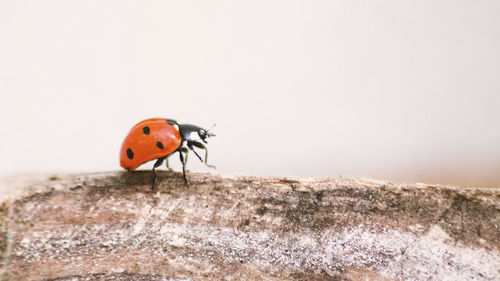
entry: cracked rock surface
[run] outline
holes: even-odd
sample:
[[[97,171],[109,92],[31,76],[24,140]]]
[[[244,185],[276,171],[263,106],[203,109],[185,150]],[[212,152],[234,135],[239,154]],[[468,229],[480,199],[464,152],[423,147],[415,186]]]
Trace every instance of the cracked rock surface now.
[[[343,178],[315,179],[276,178],[203,174],[189,174],[191,186],[185,186],[179,173],[159,172],[158,190],[151,191],[151,173],[147,171],[82,174],[47,175],[18,175],[0,179],[0,251],[3,280],[273,280],[500,280],[500,188],[469,188],[420,184],[401,184],[365,179]]]

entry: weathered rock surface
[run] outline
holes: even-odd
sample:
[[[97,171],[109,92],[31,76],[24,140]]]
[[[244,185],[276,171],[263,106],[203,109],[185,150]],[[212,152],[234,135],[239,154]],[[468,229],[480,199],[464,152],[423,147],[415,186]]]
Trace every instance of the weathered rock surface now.
[[[313,179],[270,178],[200,174],[190,174],[191,187],[185,186],[179,173],[159,172],[159,185],[156,191],[150,190],[151,176],[149,172],[114,172],[94,174],[8,177],[0,180],[0,251],[3,280],[271,280],[500,280],[500,189],[463,188],[420,184],[400,184],[351,178]]]

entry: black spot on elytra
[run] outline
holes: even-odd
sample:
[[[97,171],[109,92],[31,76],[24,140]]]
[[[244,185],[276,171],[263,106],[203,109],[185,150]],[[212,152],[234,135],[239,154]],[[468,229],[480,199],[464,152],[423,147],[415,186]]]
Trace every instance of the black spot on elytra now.
[[[174,125],[178,123],[174,120],[172,119],[168,119],[166,120],[167,124],[172,125]]]
[[[131,148],[128,148],[126,152],[127,152],[127,156],[129,159],[133,159],[134,155],[133,150],[132,152]]]
[[[143,133],[147,135],[151,134],[150,133],[150,128],[148,126],[144,126],[146,127],[143,127]]]
[[[159,141],[157,141],[156,145],[159,149],[163,149],[164,148],[163,144]]]

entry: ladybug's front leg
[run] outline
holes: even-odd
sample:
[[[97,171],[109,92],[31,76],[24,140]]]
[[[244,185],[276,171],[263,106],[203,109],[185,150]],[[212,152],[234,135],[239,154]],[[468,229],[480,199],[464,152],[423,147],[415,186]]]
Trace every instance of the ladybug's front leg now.
[[[215,169],[216,167],[207,163],[208,155],[208,150],[202,143],[195,141],[188,141],[187,144],[188,148],[192,151],[193,151],[195,155],[199,158],[199,160],[207,166]],[[195,146],[201,149],[204,149],[205,151],[205,159],[203,162],[203,160],[199,154],[194,150],[193,146]]]

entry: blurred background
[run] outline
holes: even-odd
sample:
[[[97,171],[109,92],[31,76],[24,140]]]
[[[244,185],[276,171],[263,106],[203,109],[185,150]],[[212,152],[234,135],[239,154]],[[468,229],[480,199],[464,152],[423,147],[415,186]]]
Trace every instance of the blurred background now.
[[[117,1],[20,0],[0,2],[0,176],[29,172],[86,172],[120,170],[118,156],[122,140],[133,125],[148,117],[166,117],[206,127],[216,124],[216,137],[209,140],[209,162],[217,166],[217,173],[306,177],[347,176],[472,186],[500,187],[500,1],[425,0],[421,1],[292,1],[288,0],[220,1]],[[193,171],[210,172],[191,155],[188,168]],[[180,166],[176,156],[169,163],[177,170]],[[151,169],[151,162],[142,168]]]

